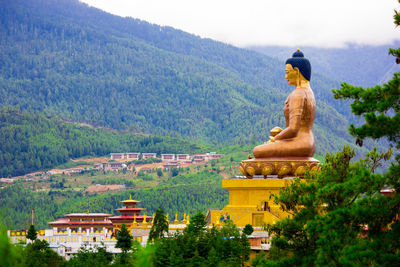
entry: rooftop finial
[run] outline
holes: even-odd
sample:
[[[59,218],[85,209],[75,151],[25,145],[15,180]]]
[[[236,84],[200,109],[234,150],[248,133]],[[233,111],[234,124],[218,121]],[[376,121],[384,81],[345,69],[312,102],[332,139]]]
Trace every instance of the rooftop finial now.
[[[300,48],[297,48],[297,51],[300,51]]]

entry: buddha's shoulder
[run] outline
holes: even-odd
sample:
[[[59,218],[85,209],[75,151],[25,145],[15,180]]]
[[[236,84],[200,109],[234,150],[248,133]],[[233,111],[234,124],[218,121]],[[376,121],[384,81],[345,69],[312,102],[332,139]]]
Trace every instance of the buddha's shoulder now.
[[[310,92],[310,89],[308,88],[298,88],[296,89],[290,94],[292,98],[293,97],[306,97],[309,90]]]

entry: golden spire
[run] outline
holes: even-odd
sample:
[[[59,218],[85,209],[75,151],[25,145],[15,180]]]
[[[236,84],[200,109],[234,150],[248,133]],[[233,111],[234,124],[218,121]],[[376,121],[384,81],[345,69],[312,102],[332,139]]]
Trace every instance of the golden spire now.
[[[143,220],[142,224],[145,229],[147,226],[146,214],[144,214]]]
[[[190,223],[189,213],[187,216],[187,224],[191,224]]]
[[[134,215],[134,220],[132,224],[132,227],[137,227],[136,216],[136,212]]]
[[[167,212],[166,217],[166,219],[169,223],[169,214]]]
[[[178,216],[176,212],[175,217],[174,224],[179,224],[179,222],[177,218]]]
[[[185,211],[183,218],[182,223],[185,224],[187,223],[186,218],[186,213]]]
[[[154,221],[155,213],[153,213],[152,218],[151,225],[153,225]]]
[[[132,200],[131,194],[130,193],[129,200]]]
[[[300,48],[297,48],[297,51],[300,51]]]

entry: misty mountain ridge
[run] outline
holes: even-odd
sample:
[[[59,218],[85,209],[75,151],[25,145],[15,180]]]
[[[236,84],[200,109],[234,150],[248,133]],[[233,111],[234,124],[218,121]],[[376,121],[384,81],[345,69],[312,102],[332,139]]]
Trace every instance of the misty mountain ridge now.
[[[350,43],[342,48],[325,48],[305,46],[301,48],[305,55],[312,63],[313,71],[324,74],[326,76],[341,82],[346,82],[358,86],[367,87],[371,87],[376,85],[385,83],[393,77],[393,73],[399,71],[400,67],[396,64],[393,56],[388,53],[388,47],[396,48],[400,46],[400,41],[397,41],[392,44],[372,46],[374,45],[362,45]],[[274,46],[250,46],[246,49],[249,49],[272,57],[284,62],[289,54],[296,49],[296,47]]]

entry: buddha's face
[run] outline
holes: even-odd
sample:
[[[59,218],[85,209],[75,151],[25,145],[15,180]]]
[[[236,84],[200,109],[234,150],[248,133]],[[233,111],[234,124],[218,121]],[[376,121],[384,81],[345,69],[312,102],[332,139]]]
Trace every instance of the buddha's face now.
[[[293,69],[292,65],[290,64],[286,64],[286,72],[285,79],[287,79],[289,85],[297,85],[298,78],[299,74],[298,69]]]

